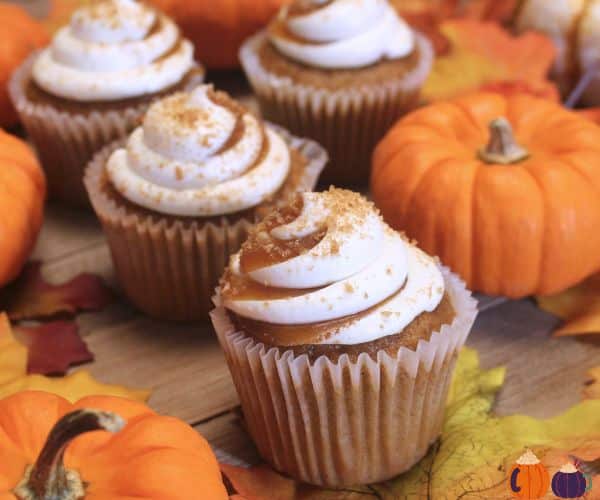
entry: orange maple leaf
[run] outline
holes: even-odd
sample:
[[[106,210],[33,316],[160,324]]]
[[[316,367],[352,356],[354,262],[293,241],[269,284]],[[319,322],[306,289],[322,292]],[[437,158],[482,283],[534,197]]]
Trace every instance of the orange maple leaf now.
[[[37,262],[32,262],[27,264],[18,279],[0,292],[0,310],[5,310],[12,321],[18,320],[50,317],[60,313],[73,314],[79,311],[99,310],[105,307],[112,299],[110,292],[99,277],[91,274],[84,273],[63,284],[57,285],[52,285],[46,282],[41,274],[41,264]]]
[[[496,85],[498,91],[506,90],[510,91],[516,87],[534,94],[556,99],[558,94],[555,85],[548,80],[547,76],[555,57],[555,49],[553,43],[543,35],[531,32],[518,36],[513,36],[498,24],[493,22],[483,22],[470,19],[450,19],[439,24],[439,32],[449,40],[449,48],[446,54],[437,58],[431,74],[422,91],[422,97],[425,102],[429,102],[449,98],[485,87]]]

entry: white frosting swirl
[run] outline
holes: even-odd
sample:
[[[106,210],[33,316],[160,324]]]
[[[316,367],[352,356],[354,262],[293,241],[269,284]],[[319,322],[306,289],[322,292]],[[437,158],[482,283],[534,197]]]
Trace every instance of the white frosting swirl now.
[[[265,286],[296,290],[307,289],[303,294],[292,293],[289,297],[264,300],[250,299],[224,295],[224,307],[243,317],[274,324],[289,325],[311,324],[340,318],[369,311],[344,325],[322,341],[329,344],[356,344],[399,333],[421,313],[433,311],[441,302],[445,288],[442,274],[435,260],[404,240],[402,236],[385,224],[372,205],[357,194],[337,189],[332,189],[323,193],[303,193],[303,208],[299,216],[289,224],[271,229],[271,237],[281,240],[303,238],[325,227],[326,233],[319,243],[308,251],[286,261],[248,272],[246,277]],[[232,257],[231,267],[232,273],[243,274],[239,253]]]
[[[108,160],[107,171],[113,185],[126,198],[136,204],[161,213],[183,216],[212,216],[238,212],[258,205],[280,189],[289,174],[291,161],[288,147],[282,138],[272,130],[263,128],[256,118],[247,112],[240,115],[213,99],[211,86],[201,85],[189,93],[178,93],[157,102],[150,107],[141,126],[132,133],[125,148],[115,151]]]
[[[142,3],[134,0],[105,0],[79,9],[73,14],[70,24],[57,32],[50,46],[39,55],[33,67],[33,79],[42,88],[53,95],[78,101],[102,101],[123,99],[159,92],[178,83],[193,66],[193,47],[189,41],[180,39],[179,30],[171,20]]]
[[[316,9],[294,15],[290,7],[284,7],[274,25],[270,31],[270,39],[277,49],[290,58],[311,66],[329,69],[355,68],[370,65],[384,58],[395,59],[403,57],[411,53],[414,47],[414,35],[410,28],[399,16],[387,0],[334,0],[330,2],[319,0],[312,0]]]

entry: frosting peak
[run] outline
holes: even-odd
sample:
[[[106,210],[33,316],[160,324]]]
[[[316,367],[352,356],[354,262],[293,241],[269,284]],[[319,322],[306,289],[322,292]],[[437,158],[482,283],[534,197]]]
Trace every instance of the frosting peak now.
[[[53,39],[51,45],[40,54],[33,67],[33,78],[38,85],[48,92],[57,96],[80,101],[99,101],[124,99],[158,92],[178,83],[193,66],[193,48],[189,42],[181,39],[179,31],[172,21],[144,3],[131,0],[102,0],[80,8],[73,14],[69,25],[60,29]]]
[[[257,226],[239,253],[231,258],[230,273],[247,285],[253,283],[264,290],[255,298],[231,286],[223,289],[224,306],[243,317],[272,324],[289,325],[313,324],[358,315],[362,316],[338,328],[324,343],[357,344],[400,332],[421,313],[434,311],[444,296],[444,280],[436,262],[386,225],[373,205],[357,193],[333,188],[324,193],[303,193],[301,206],[291,219],[279,220],[280,214],[275,214]],[[257,248],[278,257],[256,265],[249,265]],[[313,235],[318,235],[306,249],[301,243]]]
[[[216,92],[209,85],[203,85],[188,93],[177,93],[155,103],[149,108],[142,125],[131,134],[126,148],[115,151],[107,163],[107,170],[113,185],[124,197],[141,206],[166,214],[205,217],[238,212],[258,205],[275,193],[287,178],[290,168],[290,155],[287,145],[276,133],[263,127],[256,118],[224,94]]]
[[[387,0],[298,0],[290,6],[283,8],[275,22],[270,26],[270,40],[285,55],[295,60],[312,66],[330,69],[355,68],[370,65],[384,58],[394,59],[406,56],[414,49],[414,36],[407,24],[401,19]]]

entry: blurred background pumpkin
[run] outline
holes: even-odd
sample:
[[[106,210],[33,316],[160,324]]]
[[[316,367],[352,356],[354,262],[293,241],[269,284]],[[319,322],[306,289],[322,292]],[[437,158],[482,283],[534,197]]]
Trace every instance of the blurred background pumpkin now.
[[[600,0],[523,0],[515,18],[515,26],[518,31],[523,31],[532,29],[542,32],[550,37],[558,49],[558,53],[553,70],[553,75],[559,84],[563,95],[571,91],[580,78],[589,70],[598,74],[593,79],[583,95],[581,103],[585,105],[600,105]]]
[[[471,289],[489,294],[518,298],[533,294],[551,294],[571,286],[600,269],[600,128],[591,121],[548,100],[524,95],[504,96],[492,93],[476,93],[468,96],[430,105],[408,115],[397,123],[377,147],[374,154],[371,184],[373,198],[386,220],[395,228],[404,231],[429,253],[436,255],[462,277]]]
[[[33,248],[42,224],[46,191],[46,185],[44,176],[37,159],[29,147],[21,140],[7,133],[0,129],[0,287],[12,280],[19,274]]]
[[[238,50],[243,40],[265,26],[287,0],[220,0],[216,2],[212,0],[149,0],[155,5],[174,19],[181,28],[183,32],[195,45],[195,51],[196,59],[210,69],[229,69],[239,67]]]
[[[0,2],[0,18],[3,24],[2,33],[0,37],[0,126],[5,127],[16,125],[18,118],[8,96],[7,86],[10,75],[33,50],[41,47],[48,43],[49,37],[44,27],[19,6],[12,4]]]

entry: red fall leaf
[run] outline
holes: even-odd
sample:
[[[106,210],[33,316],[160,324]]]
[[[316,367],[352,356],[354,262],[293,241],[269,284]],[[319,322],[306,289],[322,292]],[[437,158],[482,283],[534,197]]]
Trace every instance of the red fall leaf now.
[[[64,375],[71,366],[93,361],[94,356],[88,349],[86,344],[79,335],[79,330],[77,324],[71,321],[55,321],[36,326],[19,326],[12,329],[18,341],[26,346],[28,350],[27,367],[27,374],[56,375]]]
[[[103,309],[112,299],[111,293],[100,277],[86,273],[81,274],[64,284],[54,285],[47,283],[41,275],[41,262],[32,262],[27,264],[19,278],[12,284],[3,290],[0,295],[0,310],[5,310],[12,321],[53,317],[59,314],[65,314],[72,315],[80,311],[95,311]]]

